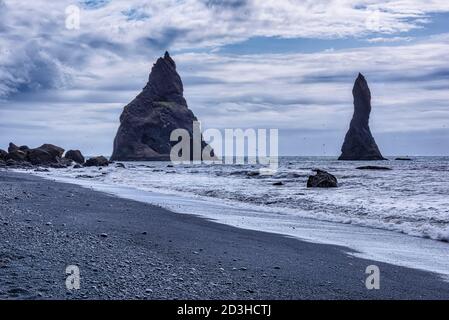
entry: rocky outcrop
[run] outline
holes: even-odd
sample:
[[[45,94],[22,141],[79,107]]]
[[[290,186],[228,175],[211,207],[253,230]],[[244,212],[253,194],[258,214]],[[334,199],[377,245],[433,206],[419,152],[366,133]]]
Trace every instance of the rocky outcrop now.
[[[29,150],[30,149],[29,147],[24,145],[25,146],[20,146],[20,147],[16,145],[13,143],[9,143],[8,152],[8,153],[12,153],[18,150],[25,152]]]
[[[9,153],[11,153],[19,149],[19,147],[13,143],[9,143],[8,152]]]
[[[329,173],[323,170],[317,169],[313,171],[316,171],[316,175],[308,177],[307,188],[333,188],[338,187],[338,182],[336,177]]]
[[[50,144],[45,144],[41,146],[37,149],[40,149],[48,153],[55,158],[62,158],[62,154],[63,155],[65,150],[63,148]]]
[[[57,160],[51,154],[44,150],[39,148],[37,148],[32,150],[28,153],[27,157],[29,160],[33,165],[37,165],[48,164],[57,163]]]
[[[114,148],[111,160],[116,161],[137,161],[170,160],[170,153],[172,148],[177,142],[170,142],[170,134],[176,129],[186,129],[193,137],[193,122],[198,120],[189,108],[183,94],[183,83],[176,69],[176,64],[167,52],[164,57],[158,59],[151,71],[148,82],[140,94],[130,103],[125,107],[120,119],[121,123],[114,141]],[[213,154],[212,148],[202,141],[202,149],[206,148],[212,156]],[[189,157],[192,159],[192,152]]]
[[[84,166],[89,167],[95,166],[102,167],[107,166],[109,165],[109,161],[103,156],[97,156],[99,157],[94,157],[89,159],[85,162]]]
[[[65,158],[77,163],[78,164],[84,164],[85,160],[85,159],[80,150],[71,150],[67,151],[64,157]]]
[[[355,82],[353,90],[354,102],[354,113],[349,130],[346,135],[344,143],[342,147],[342,154],[339,158],[339,160],[385,160],[380,151],[371,133],[369,126],[369,119],[371,111],[371,93],[366,80],[362,74],[359,75]]]
[[[59,164],[61,159],[64,152],[64,149],[54,145],[50,144],[46,144],[34,149],[30,149],[27,153],[27,157],[28,161],[35,165],[42,165]]]
[[[10,168],[16,168],[23,169],[32,168],[33,166],[30,162],[26,161],[16,161],[12,159],[10,159],[6,161],[5,165]]]
[[[362,170],[369,170],[386,171],[391,171],[392,169],[388,167],[378,166],[360,166],[362,167],[358,167],[355,169]]]
[[[57,167],[67,166],[67,163],[61,159],[64,149],[54,145],[50,144],[45,144],[37,148],[31,149],[26,146],[18,146],[10,142],[8,149],[8,153],[5,154],[5,151],[1,152],[1,156],[8,166],[15,167],[28,167],[31,165],[36,165],[59,166]]]
[[[5,161],[8,154],[9,153],[4,150],[0,149],[0,160]]]
[[[19,149],[15,149],[8,153],[8,154],[6,158],[7,160],[11,160],[20,162],[23,161],[27,161],[27,153]]]

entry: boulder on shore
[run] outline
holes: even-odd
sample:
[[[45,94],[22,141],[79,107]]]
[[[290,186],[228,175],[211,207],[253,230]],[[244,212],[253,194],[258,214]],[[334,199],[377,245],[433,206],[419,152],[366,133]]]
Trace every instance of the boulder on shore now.
[[[69,159],[79,164],[84,164],[85,160],[85,159],[80,150],[71,150],[67,151],[64,157],[64,158]]]
[[[95,166],[102,167],[107,166],[109,165],[109,161],[103,156],[97,156],[99,157],[94,157],[87,160],[84,165],[86,167],[90,167]]]
[[[43,165],[60,164],[60,160],[64,151],[64,149],[54,145],[50,144],[46,144],[34,149],[30,149],[27,153],[27,157],[28,161],[35,165]]]
[[[62,158],[62,156],[65,150],[63,148],[50,144],[45,144],[37,148],[45,151],[52,155],[53,157],[58,158]]]
[[[4,150],[0,149],[0,160],[1,160],[5,161],[7,158],[8,152],[7,152]]]
[[[309,176],[307,184],[307,188],[333,188],[338,187],[338,182],[336,177],[329,173],[323,170],[317,169],[316,170],[312,170],[316,172],[316,176]]]
[[[350,127],[345,137],[344,143],[342,147],[342,153],[338,160],[386,160],[382,155],[371,133],[369,125],[369,120],[372,107],[371,106],[371,93],[366,80],[362,74],[359,75],[355,82],[353,90],[354,104],[354,113],[350,125]]]
[[[27,153],[17,148],[18,149],[12,149],[12,151],[8,153],[8,154],[6,157],[7,160],[12,160],[18,162],[22,162],[27,161]]]
[[[32,164],[35,165],[52,164],[50,163],[55,162],[55,159],[51,154],[44,150],[39,148],[37,148],[29,151],[27,157]]]
[[[25,152],[29,150],[30,149],[29,147],[24,145],[25,146],[20,146],[20,147],[16,145],[13,143],[9,143],[8,152],[9,153],[13,153],[15,151],[19,150]]]
[[[11,142],[10,141],[8,148],[8,153],[11,153],[19,149],[19,147],[13,143]]]
[[[31,165],[50,165],[64,166],[66,163],[61,159],[64,149],[54,145],[50,144],[44,144],[37,148],[31,149],[26,146],[18,146],[13,143],[9,143],[8,152],[6,155],[5,151],[1,152],[0,158],[4,158],[4,160],[11,160],[9,163],[10,166],[19,166],[27,167]]]
[[[26,168],[31,168],[32,166],[32,164],[30,162],[26,161],[17,161],[12,159],[8,159],[6,162],[6,166],[12,168],[17,168],[21,169]]]

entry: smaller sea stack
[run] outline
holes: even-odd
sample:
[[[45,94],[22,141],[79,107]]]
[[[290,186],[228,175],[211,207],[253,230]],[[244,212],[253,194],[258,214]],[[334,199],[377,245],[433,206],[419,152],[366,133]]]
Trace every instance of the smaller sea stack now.
[[[338,160],[386,160],[382,155],[373,137],[369,127],[369,120],[372,107],[371,106],[371,93],[366,80],[364,76],[359,73],[354,85],[353,91],[354,103],[354,113],[349,130],[346,135],[344,143],[342,147],[342,153]]]

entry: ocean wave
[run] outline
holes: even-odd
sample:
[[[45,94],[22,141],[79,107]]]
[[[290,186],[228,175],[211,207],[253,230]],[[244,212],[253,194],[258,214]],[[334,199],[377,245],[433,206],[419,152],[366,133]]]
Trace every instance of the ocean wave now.
[[[100,176],[95,168],[52,170],[48,172],[34,172],[34,174],[57,177],[95,180],[102,183],[126,186],[142,190],[152,190],[181,193],[190,196],[199,196],[233,202],[240,206],[255,206],[259,210],[266,210],[294,216],[389,230],[420,237],[433,239],[447,242],[449,235],[449,202],[446,195],[449,194],[449,173],[440,169],[449,167],[449,158],[423,159],[410,162],[391,162],[387,164],[394,170],[386,172],[362,172],[356,169],[363,162],[340,162],[327,159],[295,158],[282,162],[277,174],[270,176],[262,176],[258,174],[258,166],[250,165],[227,166],[223,165],[167,166],[167,163],[126,163],[126,169],[111,166],[104,169]],[[335,174],[339,180],[339,188],[331,190],[306,189],[307,178],[311,173],[311,168],[322,168]],[[283,181],[283,186],[272,186],[276,181]]]

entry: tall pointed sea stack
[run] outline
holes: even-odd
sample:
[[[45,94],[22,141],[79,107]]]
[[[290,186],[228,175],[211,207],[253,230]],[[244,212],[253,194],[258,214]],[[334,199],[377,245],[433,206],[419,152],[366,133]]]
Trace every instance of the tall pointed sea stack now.
[[[139,95],[125,107],[120,119],[121,124],[114,141],[114,149],[111,160],[116,161],[169,161],[172,147],[178,142],[170,142],[170,135],[174,129],[186,129],[193,138],[193,122],[198,120],[188,108],[187,103],[183,95],[183,83],[176,69],[176,64],[167,51],[164,57],[157,60],[153,67],[147,84]],[[212,155],[212,149],[202,140],[202,149],[209,148]]]
[[[349,130],[346,135],[344,143],[342,147],[342,154],[338,160],[385,160],[380,151],[371,133],[369,126],[369,119],[371,111],[371,93],[366,80],[362,74],[359,74],[353,89],[354,103],[354,113]]]

